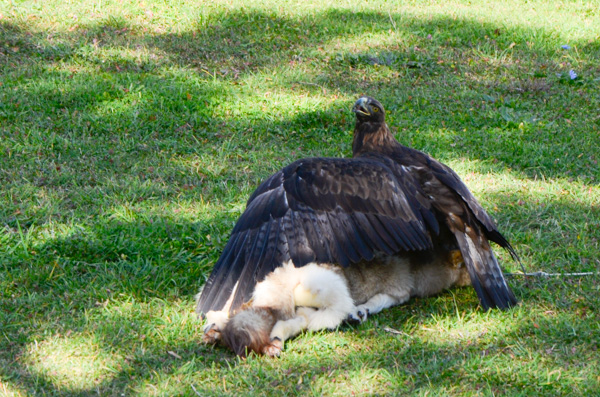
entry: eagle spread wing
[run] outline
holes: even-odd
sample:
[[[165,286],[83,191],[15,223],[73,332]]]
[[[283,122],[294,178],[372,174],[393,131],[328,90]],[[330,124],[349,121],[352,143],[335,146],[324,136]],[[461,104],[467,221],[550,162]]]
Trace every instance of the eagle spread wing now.
[[[196,312],[205,313],[211,310],[235,310],[250,299],[255,285],[281,264],[290,260],[298,267],[311,262],[333,263],[346,267],[362,260],[370,261],[377,254],[393,255],[401,252],[429,250],[435,245],[447,243],[439,239],[451,237],[449,244],[460,248],[473,285],[484,308],[507,308],[517,303],[516,299],[506,283],[488,240],[508,249],[516,259],[516,254],[508,242],[498,231],[492,220],[460,179],[451,169],[419,151],[402,146],[394,139],[385,123],[383,106],[373,98],[361,97],[352,110],[358,115],[353,144],[354,159],[313,158],[296,161],[273,175],[263,182],[251,196],[199,297]]]

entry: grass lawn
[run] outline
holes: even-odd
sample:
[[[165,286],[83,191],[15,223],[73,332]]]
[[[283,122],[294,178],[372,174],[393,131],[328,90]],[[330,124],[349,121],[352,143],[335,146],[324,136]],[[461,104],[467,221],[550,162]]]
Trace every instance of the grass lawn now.
[[[600,276],[509,279],[522,305],[508,312],[482,312],[473,289],[461,289],[385,311],[359,326],[303,335],[288,342],[280,360],[252,357],[241,361],[225,350],[200,344],[201,325],[194,315],[194,295],[207,277],[250,193],[269,174],[295,159],[311,156],[349,156],[354,117],[349,108],[360,94],[375,96],[388,110],[388,121],[400,142],[429,153],[454,168],[497,221],[500,229],[513,243],[528,270],[559,273],[600,272],[600,1],[455,0],[423,1],[146,0],[0,1],[0,395],[144,396],[339,395],[464,395],[593,396],[600,388]],[[518,267],[505,252],[498,252],[506,272],[517,272]]]

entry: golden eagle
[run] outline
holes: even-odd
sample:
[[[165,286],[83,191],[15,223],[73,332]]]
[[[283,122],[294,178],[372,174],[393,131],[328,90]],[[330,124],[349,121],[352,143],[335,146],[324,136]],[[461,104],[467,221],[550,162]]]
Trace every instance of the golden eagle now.
[[[506,282],[488,241],[494,242],[507,249],[517,261],[517,255],[509,242],[501,235],[493,221],[453,170],[424,153],[401,145],[392,135],[385,121],[384,109],[380,102],[370,97],[360,97],[352,108],[356,118],[352,147],[354,158],[309,158],[296,161],[277,172],[261,184],[248,200],[246,209],[234,227],[229,240],[199,296],[196,310],[200,314],[216,311],[234,312],[250,299],[256,285],[277,268],[291,261],[296,268],[311,263],[327,263],[347,267],[359,263],[363,266],[376,258],[422,252],[432,255],[446,255],[453,250],[459,250],[483,309],[497,308],[506,309],[516,304],[517,300]]]

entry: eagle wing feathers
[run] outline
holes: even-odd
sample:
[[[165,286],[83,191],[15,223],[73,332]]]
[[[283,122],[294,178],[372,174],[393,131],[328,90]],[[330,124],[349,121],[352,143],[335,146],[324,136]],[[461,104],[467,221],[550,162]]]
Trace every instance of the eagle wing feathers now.
[[[361,260],[372,260],[376,251],[392,255],[402,250],[409,251],[424,250],[433,247],[429,230],[439,228],[427,201],[417,199],[423,194],[411,174],[391,162],[386,163],[367,158],[348,159],[328,158],[311,158],[297,161],[277,172],[260,185],[248,200],[247,207],[234,227],[230,238],[205,285],[198,303],[198,311],[204,313],[213,310],[222,310],[233,293],[230,308],[234,309],[250,298],[254,285],[281,264],[291,259],[297,267],[311,262],[334,263],[346,266]]]

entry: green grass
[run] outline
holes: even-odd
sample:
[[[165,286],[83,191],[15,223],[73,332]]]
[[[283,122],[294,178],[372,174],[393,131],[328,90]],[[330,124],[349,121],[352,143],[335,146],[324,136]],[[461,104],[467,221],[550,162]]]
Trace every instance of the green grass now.
[[[300,336],[289,342],[280,360],[251,357],[242,362],[224,349],[202,346],[193,297],[209,273],[250,193],[270,173],[295,159],[310,156],[349,156],[353,121],[350,106],[361,93],[375,96],[387,107],[389,123],[400,142],[428,152],[456,169],[521,255],[528,271],[600,272],[600,22],[599,1],[400,1],[238,1],[0,1],[0,395],[398,395],[595,395],[600,388],[600,281],[598,276],[509,280],[522,304],[509,312],[482,312],[472,289],[463,289],[391,309],[357,327]],[[500,251],[504,269],[517,272],[518,266]],[[568,71],[575,70],[579,77],[571,81]]]

